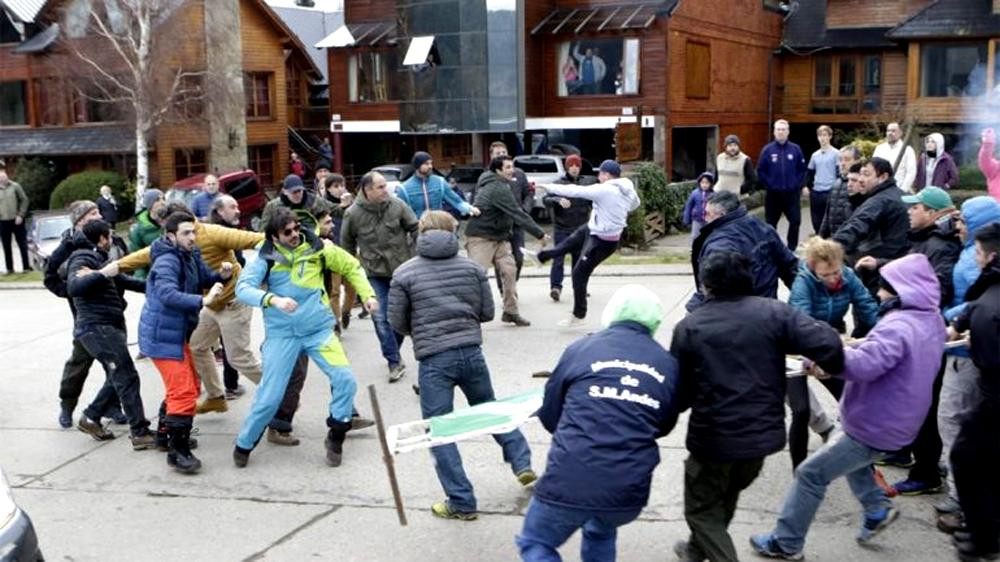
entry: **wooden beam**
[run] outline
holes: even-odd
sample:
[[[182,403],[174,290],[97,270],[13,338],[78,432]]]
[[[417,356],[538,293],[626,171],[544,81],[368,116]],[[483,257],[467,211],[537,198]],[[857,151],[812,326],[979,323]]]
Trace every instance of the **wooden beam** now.
[[[558,33],[561,28],[576,14],[578,13],[579,9],[573,9],[552,31],[551,33],[554,34]]]
[[[590,13],[587,16],[579,25],[575,28],[574,33],[579,34],[580,32],[594,16],[598,11],[598,9],[591,9]]]
[[[907,60],[907,84],[906,88],[907,96],[907,106],[919,97],[920,87],[920,44],[912,41],[909,45]]]
[[[598,31],[603,31],[608,24],[620,11],[622,7],[616,7],[612,12],[598,27]]]

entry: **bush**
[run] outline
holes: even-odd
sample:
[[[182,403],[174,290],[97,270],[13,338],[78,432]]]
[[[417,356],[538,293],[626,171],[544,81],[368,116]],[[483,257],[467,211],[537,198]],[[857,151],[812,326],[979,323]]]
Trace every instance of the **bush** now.
[[[634,166],[629,174],[635,183],[638,194],[647,212],[666,212],[670,202],[666,189],[668,182],[667,177],[662,167],[651,162],[641,162]]]
[[[639,208],[628,215],[626,228],[622,234],[622,245],[642,249],[648,246],[645,237],[646,212],[644,204],[640,204]]]
[[[63,209],[72,202],[78,200],[97,200],[101,185],[109,185],[118,203],[119,213],[119,222],[129,218],[134,207],[134,192],[126,179],[117,173],[105,171],[85,171],[71,175],[58,184],[51,195],[50,204],[51,209]]]
[[[958,187],[963,190],[986,190],[986,179],[982,172],[976,164],[959,167],[959,183]]]
[[[29,209],[34,210],[48,210],[51,193],[56,185],[56,173],[49,162],[35,158],[25,158],[18,161],[16,167],[16,173],[12,179],[22,186],[29,200]]]
[[[689,181],[677,182],[669,184],[666,189],[666,194],[667,204],[664,213],[668,229],[681,230],[688,230],[683,224],[683,210],[688,198],[697,185],[695,181],[691,180]]]
[[[862,154],[863,158],[871,158],[878,143],[877,141],[868,140],[864,139],[855,139],[851,144],[858,147]]]

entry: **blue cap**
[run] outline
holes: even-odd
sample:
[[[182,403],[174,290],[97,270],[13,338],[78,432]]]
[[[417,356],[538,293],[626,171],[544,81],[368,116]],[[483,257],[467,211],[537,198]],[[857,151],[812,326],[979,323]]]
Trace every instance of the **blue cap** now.
[[[290,174],[285,177],[282,183],[282,186],[285,191],[294,192],[299,191],[304,189],[304,185],[302,179],[298,175],[294,174]]]
[[[607,173],[615,177],[621,177],[621,167],[615,160],[607,159],[602,162],[599,168],[600,171]]]

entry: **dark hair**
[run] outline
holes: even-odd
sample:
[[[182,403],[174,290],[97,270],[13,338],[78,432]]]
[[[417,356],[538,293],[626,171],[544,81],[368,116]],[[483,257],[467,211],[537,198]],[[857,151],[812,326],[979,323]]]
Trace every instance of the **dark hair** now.
[[[175,200],[170,202],[166,206],[167,214],[168,216],[172,214],[180,212],[192,214],[192,210],[183,201],[179,200]]]
[[[168,215],[164,223],[164,232],[176,234],[181,223],[188,222],[194,223],[196,220],[194,216],[190,212],[179,211],[173,212]]]
[[[740,253],[724,251],[710,254],[702,260],[699,269],[699,281],[714,297],[735,296],[750,296],[754,294],[753,280],[749,258]]]
[[[291,210],[286,207],[279,207],[271,217],[265,228],[265,234],[268,239],[276,238],[281,230],[290,223],[299,221],[298,216]]]
[[[708,204],[714,206],[723,210],[725,214],[731,213],[740,207],[741,203],[738,196],[731,192],[724,191],[715,193],[709,201]]]
[[[854,163],[849,167],[848,172],[849,173],[860,173],[861,170],[863,166],[862,162],[859,161]]]
[[[504,155],[492,159],[489,165],[489,170],[494,173],[500,171],[503,167],[504,162],[509,160],[511,161],[514,159],[508,155]]]
[[[111,229],[110,224],[103,220],[97,219],[89,222],[82,227],[82,232],[87,239],[89,241],[93,244],[97,245],[102,237],[111,237]]]
[[[329,188],[335,184],[347,184],[344,176],[338,173],[329,173],[324,180],[324,187]]]
[[[880,176],[884,174],[893,177],[893,171],[892,164],[887,160],[878,157],[874,157],[864,163],[864,165],[870,165],[875,171],[877,176]]]
[[[1000,256],[1000,223],[993,223],[980,228],[975,235],[974,240],[980,244],[986,253],[996,253]]]
[[[325,208],[320,209],[313,213],[314,217],[316,220],[317,225],[326,217],[331,215],[331,211]]]
[[[845,151],[851,153],[854,160],[860,160],[862,157],[862,153],[860,149],[857,145],[851,144],[841,148],[839,152],[844,153]]]

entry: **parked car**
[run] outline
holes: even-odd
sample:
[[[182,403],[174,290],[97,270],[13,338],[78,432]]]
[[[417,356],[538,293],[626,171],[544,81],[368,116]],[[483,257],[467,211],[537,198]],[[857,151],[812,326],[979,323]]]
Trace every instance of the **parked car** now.
[[[51,254],[60,243],[63,232],[72,227],[72,223],[69,214],[64,211],[53,211],[49,212],[36,212],[31,215],[27,236],[30,266],[37,271],[43,271]]]
[[[0,560],[7,562],[42,562],[44,559],[39,547],[36,533],[32,522],[28,515],[15,503],[11,489],[4,473],[0,468]]]
[[[566,156],[555,154],[534,154],[532,155],[521,155],[514,157],[514,165],[523,171],[533,186],[548,183],[555,183],[564,177],[566,172],[564,163]],[[547,219],[549,214],[543,203],[544,191],[536,189],[532,215]],[[587,160],[582,159],[581,176],[594,176],[595,174],[592,166]]]
[[[395,194],[399,185],[413,175],[414,169],[411,164],[403,163],[390,164],[392,163],[374,167],[371,171],[380,173],[386,180],[387,184],[387,188],[391,193]],[[433,173],[444,178],[446,176],[438,170],[434,168]]]
[[[470,204],[474,199],[478,179],[485,170],[483,166],[473,166],[454,166],[447,177],[450,182],[453,178],[457,186],[463,194],[463,196]]]
[[[241,213],[241,227],[259,231],[261,214],[268,200],[263,187],[254,171],[248,169],[228,173],[217,176],[219,183],[219,191],[235,198],[239,205]],[[167,190],[165,196],[167,203],[179,200],[190,206],[193,199],[203,191],[207,174],[194,175],[176,182]]]

